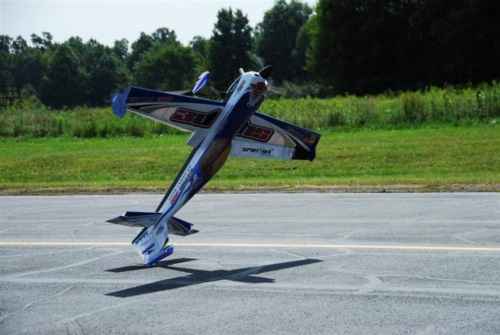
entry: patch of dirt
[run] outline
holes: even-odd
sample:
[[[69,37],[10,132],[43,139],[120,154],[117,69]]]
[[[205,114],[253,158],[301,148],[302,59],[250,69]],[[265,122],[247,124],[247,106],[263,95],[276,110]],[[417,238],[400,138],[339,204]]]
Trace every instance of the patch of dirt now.
[[[203,189],[200,193],[204,194],[217,193],[323,193],[415,193],[438,192],[500,192],[500,184],[462,184],[440,185],[423,185],[413,184],[411,185],[352,185],[322,186],[304,185],[296,187],[294,186],[262,186],[248,187],[248,186],[231,189],[210,187]],[[107,194],[111,195],[116,194],[164,194],[167,188],[109,188],[103,189],[81,188],[46,188],[33,190],[27,189],[0,189],[0,196],[4,195],[60,195],[79,194],[83,195],[88,194]]]

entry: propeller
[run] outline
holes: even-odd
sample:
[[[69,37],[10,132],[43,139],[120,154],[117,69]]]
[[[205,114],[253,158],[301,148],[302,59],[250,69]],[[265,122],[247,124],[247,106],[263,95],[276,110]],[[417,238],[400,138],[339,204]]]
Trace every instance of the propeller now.
[[[270,79],[272,67],[273,66],[269,65],[263,68],[259,71],[259,75],[263,78],[267,80]]]

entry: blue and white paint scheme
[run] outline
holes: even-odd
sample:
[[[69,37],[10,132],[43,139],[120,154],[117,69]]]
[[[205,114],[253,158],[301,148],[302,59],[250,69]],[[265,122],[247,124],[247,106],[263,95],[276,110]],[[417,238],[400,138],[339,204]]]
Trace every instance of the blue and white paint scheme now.
[[[173,253],[173,246],[168,244],[170,234],[186,236],[195,233],[193,225],[174,216],[223,166],[228,156],[253,158],[314,160],[315,156],[315,149],[320,138],[320,134],[257,112],[270,87],[270,66],[258,72],[240,70],[241,75],[229,88],[222,101],[210,100],[134,87],[128,89],[120,94],[115,94],[112,101],[113,112],[122,118],[127,110],[171,126],[191,133],[187,143],[193,150],[174,182],[157,208],[155,212],[128,212],[107,221],[112,223],[144,228],[131,243],[143,260],[144,264],[152,265]],[[192,91],[197,92],[207,84],[209,75],[206,71],[200,77]]]

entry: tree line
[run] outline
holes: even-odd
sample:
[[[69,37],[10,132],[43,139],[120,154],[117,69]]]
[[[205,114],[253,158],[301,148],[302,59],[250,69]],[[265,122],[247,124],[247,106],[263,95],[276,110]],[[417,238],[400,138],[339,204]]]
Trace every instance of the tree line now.
[[[274,83],[303,95],[328,96],[345,93],[360,95],[392,91],[418,90],[431,86],[474,84],[500,79],[500,4],[495,0],[456,0],[451,2],[428,0],[320,0],[314,9],[299,1],[278,0],[256,27],[251,27],[247,17],[240,9],[220,9],[210,38],[195,36],[186,47],[178,41],[175,31],[163,27],[149,34],[143,32],[138,39],[130,44],[126,39],[116,40],[113,46],[106,46],[93,39],[85,42],[79,37],[72,37],[61,43],[54,43],[51,33],[33,34],[29,43],[21,37],[0,36],[0,90],[12,89],[25,95],[35,96],[46,105],[54,108],[71,107],[80,105],[101,106],[108,103],[112,93],[133,85],[162,90],[181,90],[190,88],[198,74],[208,69],[212,75],[212,85],[224,90],[237,75],[238,68],[257,70],[264,65],[272,64]]]

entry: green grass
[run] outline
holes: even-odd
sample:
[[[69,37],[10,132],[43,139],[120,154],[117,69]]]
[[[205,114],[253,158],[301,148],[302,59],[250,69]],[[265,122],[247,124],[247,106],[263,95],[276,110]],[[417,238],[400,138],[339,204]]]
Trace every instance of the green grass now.
[[[268,99],[261,105],[260,112],[309,128],[321,131],[332,128],[338,131],[389,129],[402,129],[440,125],[452,125],[456,126],[486,124],[500,121],[500,83],[493,83],[458,89],[453,87],[441,88],[432,87],[425,91],[409,92],[362,97],[350,96],[340,96],[329,99]],[[138,137],[165,134],[179,134],[177,130],[145,118],[129,113],[123,118],[116,117],[109,108],[93,108],[79,107],[73,110],[53,111],[32,100],[25,100],[16,105],[0,111],[0,137],[17,137],[22,136],[45,137],[75,137],[82,138],[128,136]]]
[[[338,186],[381,185],[419,185],[424,190],[448,189],[453,184],[470,185],[500,185],[500,124],[465,127],[443,127],[397,130],[358,131],[350,132],[325,132],[319,144],[316,161],[286,161],[230,158],[224,167],[207,186],[207,190],[257,190],[261,187],[274,190],[291,190],[317,187],[321,189]],[[191,149],[186,145],[187,135],[167,135],[141,138],[132,137],[93,138],[89,139],[67,138],[0,138],[0,189],[5,193],[37,192],[43,190],[78,192],[151,190],[158,191],[168,189]]]

